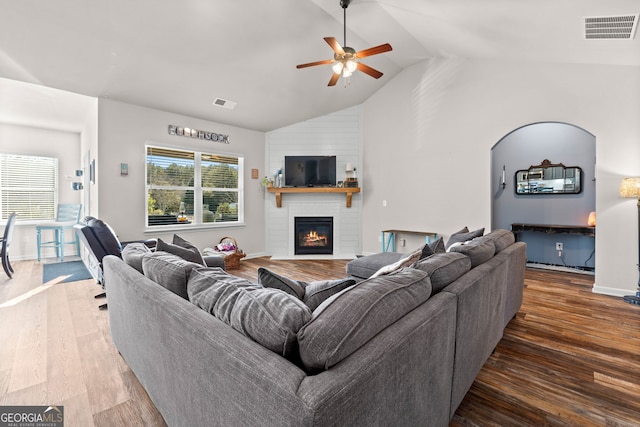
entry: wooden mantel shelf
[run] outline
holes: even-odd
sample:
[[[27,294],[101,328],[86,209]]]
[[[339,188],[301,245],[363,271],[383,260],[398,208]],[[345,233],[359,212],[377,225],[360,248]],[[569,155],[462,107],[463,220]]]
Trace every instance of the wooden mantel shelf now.
[[[276,199],[276,204],[279,209],[282,205],[282,194],[287,193],[346,193],[346,207],[350,208],[352,204],[352,194],[360,192],[360,188],[354,187],[284,187],[280,188],[274,187],[268,187],[267,191],[271,193],[275,193]]]

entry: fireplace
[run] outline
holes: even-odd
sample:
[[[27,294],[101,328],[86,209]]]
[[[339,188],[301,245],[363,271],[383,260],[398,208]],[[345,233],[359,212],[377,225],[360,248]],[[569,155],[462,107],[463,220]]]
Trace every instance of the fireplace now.
[[[333,217],[294,217],[295,232],[294,235],[295,255],[320,254],[333,254]]]

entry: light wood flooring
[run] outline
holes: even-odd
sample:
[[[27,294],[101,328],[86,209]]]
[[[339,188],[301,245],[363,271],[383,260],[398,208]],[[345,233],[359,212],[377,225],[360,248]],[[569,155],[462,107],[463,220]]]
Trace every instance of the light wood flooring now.
[[[640,307],[624,303],[621,299],[591,293],[592,276],[527,269],[523,308],[506,328],[503,339],[480,373],[452,421],[451,426],[640,426]],[[135,377],[117,352],[110,339],[107,312],[96,309],[100,301],[93,298],[101,289],[91,280],[68,283],[42,283],[42,265],[33,261],[14,262],[15,275],[12,280],[0,274],[0,405],[64,405],[66,426],[165,426],[164,422]],[[305,280],[344,277],[346,261],[271,261],[267,257],[241,261],[241,268],[231,272],[255,281],[258,267],[263,266],[290,277]]]

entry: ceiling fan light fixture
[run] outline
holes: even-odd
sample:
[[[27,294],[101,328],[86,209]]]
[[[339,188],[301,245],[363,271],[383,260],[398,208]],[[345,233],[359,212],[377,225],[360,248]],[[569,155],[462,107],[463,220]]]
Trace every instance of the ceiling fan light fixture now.
[[[334,86],[340,77],[348,78],[356,71],[358,70],[376,79],[382,77],[383,73],[359,61],[360,59],[386,52],[391,51],[392,47],[388,43],[363,50],[357,51],[350,47],[346,46],[346,10],[352,0],[340,0],[340,4],[343,9],[344,19],[344,23],[343,27],[344,33],[344,46],[340,46],[337,40],[333,37],[324,37],[325,42],[331,47],[334,52],[334,57],[331,59],[296,65],[297,69],[320,65],[332,64],[333,75],[329,81],[328,86]]]

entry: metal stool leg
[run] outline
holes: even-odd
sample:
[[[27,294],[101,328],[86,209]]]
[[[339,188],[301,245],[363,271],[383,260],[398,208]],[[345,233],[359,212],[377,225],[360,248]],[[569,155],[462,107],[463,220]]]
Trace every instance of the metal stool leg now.
[[[41,230],[38,228],[36,228],[37,238],[37,261],[40,262],[41,258]]]
[[[64,255],[65,239],[65,235],[64,228],[59,228],[58,233],[59,239],[57,243],[59,247],[59,254],[61,262],[64,262]]]

